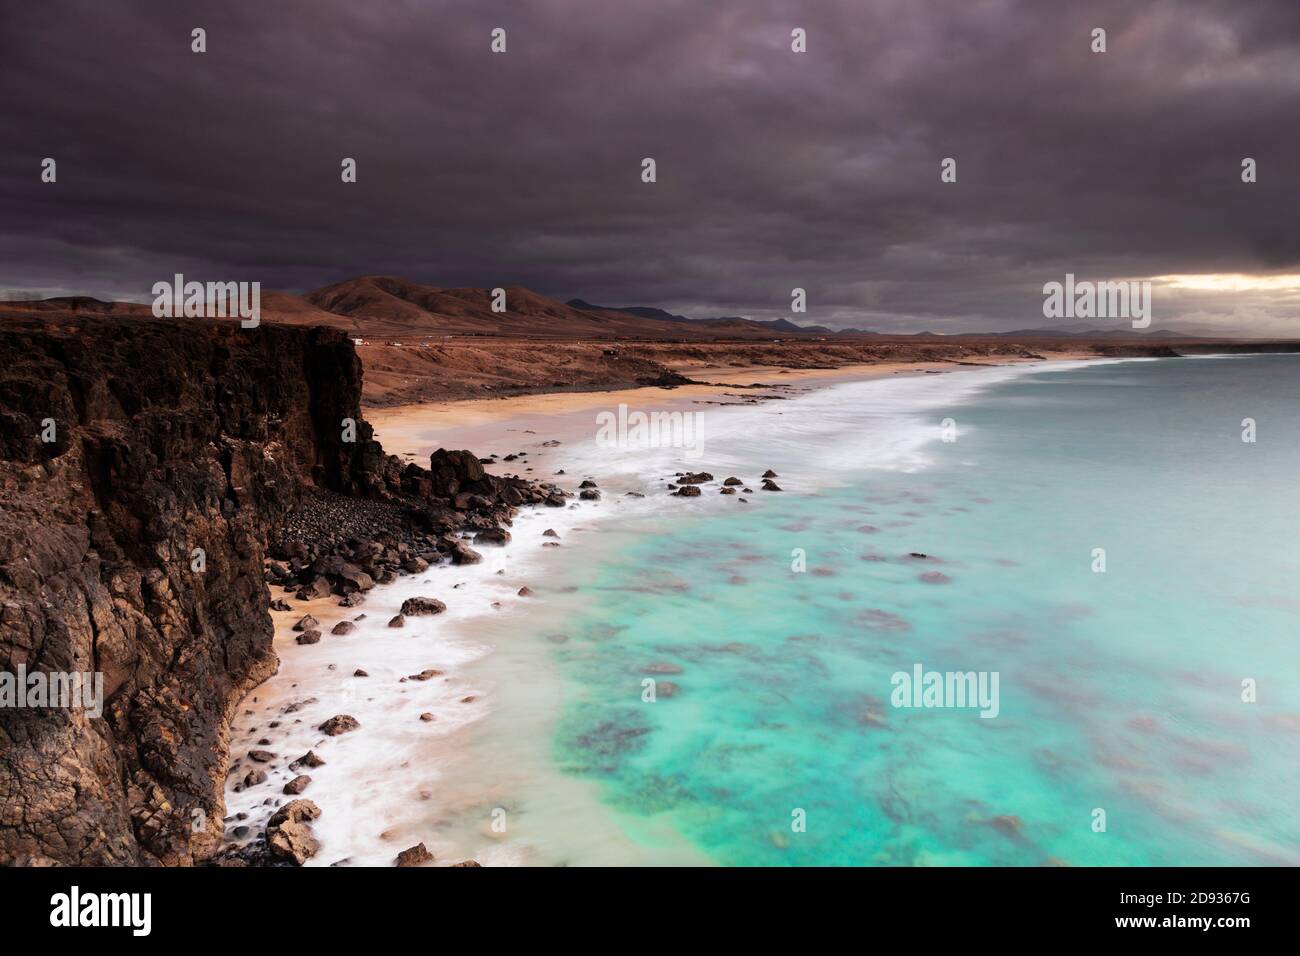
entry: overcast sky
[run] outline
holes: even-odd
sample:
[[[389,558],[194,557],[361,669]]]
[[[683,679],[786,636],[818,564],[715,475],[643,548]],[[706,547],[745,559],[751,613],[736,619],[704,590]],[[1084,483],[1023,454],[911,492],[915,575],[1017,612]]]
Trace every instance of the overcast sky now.
[[[789,316],[791,288],[806,288],[810,310],[796,320],[886,330],[966,331],[1044,326],[1042,285],[1070,274],[1092,279],[1236,273],[1258,276],[1300,273],[1300,1],[1118,2],[1030,0],[540,0],[530,3],[410,0],[224,0],[208,3],[48,0],[7,6],[0,19],[0,289],[149,300],[151,284],[178,271],[198,280],[260,280],[265,288],[303,291],[358,274],[390,274],[441,286],[525,285],[545,294],[613,305],[656,305],[694,316]],[[1175,321],[1300,335],[1300,278],[1278,288],[1215,292],[1157,284],[1154,328]],[[358,160],[358,182],[340,182],[342,158]],[[1258,183],[1241,183],[1242,158],[1258,161]],[[40,182],[42,158],[57,159],[57,183]],[[943,158],[957,159],[957,183],[939,181]],[[191,53],[192,28],[207,30],[207,53]],[[642,158],[656,159],[658,182],[641,183]],[[494,27],[506,29],[506,54],[489,50]],[[1107,30],[1107,53],[1092,53],[1092,29]],[[807,30],[807,53],[790,50],[794,27]]]

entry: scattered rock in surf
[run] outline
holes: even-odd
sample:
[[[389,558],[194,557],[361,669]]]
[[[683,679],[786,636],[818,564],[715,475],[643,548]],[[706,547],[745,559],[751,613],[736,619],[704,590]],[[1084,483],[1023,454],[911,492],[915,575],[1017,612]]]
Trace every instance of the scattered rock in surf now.
[[[267,778],[266,772],[260,769],[254,769],[249,771],[242,781],[242,785],[245,789],[265,782]]]
[[[332,635],[346,635],[355,630],[355,625],[349,621],[339,621],[331,630]]]
[[[595,489],[582,490],[579,494],[580,499],[589,501],[600,500],[601,494],[599,490]]]
[[[247,756],[253,761],[259,763],[266,763],[276,758],[276,754],[263,750],[254,750],[249,752]]]
[[[639,492],[633,491],[629,491],[625,493],[625,497],[645,498],[644,494]]]
[[[582,489],[593,489],[598,487],[597,483],[590,479],[586,479],[580,483],[579,488]]]
[[[753,492],[751,488],[747,487],[742,487],[742,491],[747,494],[752,494]]]
[[[287,795],[300,795],[306,788],[312,779],[309,775],[304,774],[295,777],[284,785],[282,792]]]
[[[321,639],[321,632],[315,629],[311,629],[303,632],[296,637],[296,642],[300,645],[308,645],[318,643]]]
[[[681,690],[680,685],[674,683],[669,681],[656,681],[654,687],[655,699],[661,698],[670,698],[676,696]]]
[[[544,501],[544,505],[551,507],[565,507],[565,501],[563,496],[558,494],[551,494],[546,497]]]
[[[511,540],[511,536],[509,532],[504,529],[498,528],[491,528],[480,531],[474,536],[474,544],[484,544],[505,545]]]
[[[531,596],[535,593],[527,586],[523,586],[518,590],[517,595],[523,597]]]
[[[736,491],[734,487],[721,487],[720,490],[720,494],[729,495],[735,495]]]
[[[446,610],[446,604],[437,599],[426,597],[413,597],[404,601],[400,610],[401,615],[406,616],[431,615],[440,613]]]
[[[306,615],[300,619],[293,625],[292,630],[297,631],[304,631],[313,628],[319,627],[319,621],[311,615]]]
[[[405,626],[405,617],[399,613],[390,619],[387,626],[391,628],[401,628]]]
[[[325,765],[325,761],[316,755],[313,751],[309,751],[289,764],[289,769],[295,771],[302,767],[315,768]]]
[[[365,596],[359,591],[350,594],[340,599],[337,605],[344,608],[349,608],[359,606],[365,602]]]
[[[762,478],[769,479],[779,477],[779,475],[770,469],[763,473]]]
[[[369,676],[368,672],[363,669],[359,668],[354,671],[353,676],[361,678],[367,677]]]
[[[319,726],[319,730],[329,736],[337,736],[357,729],[361,726],[358,721],[350,715],[342,714],[330,718]]]
[[[561,536],[553,529],[547,528],[541,535],[545,537],[558,538]]]
[[[946,584],[951,583],[952,578],[940,572],[926,572],[919,576],[919,580],[925,583],[934,584]]]
[[[474,860],[467,860],[451,865],[451,868],[470,867],[481,867],[480,863]]]
[[[276,599],[270,603],[270,609],[276,611],[288,611],[292,610],[292,606],[286,601],[282,599]]]
[[[685,473],[678,476],[678,484],[685,485],[695,485],[715,480],[710,473],[704,472],[698,473]]]
[[[395,865],[399,867],[414,867],[433,861],[434,857],[427,849],[424,843],[420,843],[400,852],[396,858]]]
[[[440,670],[432,668],[428,668],[415,675],[409,675],[409,680],[422,681],[426,681],[436,676],[440,676],[444,673]]]
[[[701,495],[701,489],[696,485],[684,485],[673,492],[674,495],[684,497],[696,497]]]
[[[764,479],[762,486],[762,490],[769,491],[783,491],[776,483],[769,479]]]
[[[739,486],[743,485],[743,481],[733,476],[726,478],[723,482],[723,486]]]
[[[473,703],[477,699],[475,695],[469,695],[462,698],[460,702],[465,703]]]
[[[423,722],[432,722],[435,718],[433,714],[429,712],[422,712],[419,719]]]
[[[667,662],[660,662],[650,664],[643,668],[644,672],[654,674],[669,674],[678,675],[684,672],[683,668],[678,665]]]

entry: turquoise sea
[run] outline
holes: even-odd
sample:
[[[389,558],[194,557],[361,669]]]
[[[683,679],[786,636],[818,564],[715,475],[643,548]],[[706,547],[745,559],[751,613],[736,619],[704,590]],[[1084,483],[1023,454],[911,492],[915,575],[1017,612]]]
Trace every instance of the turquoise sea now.
[[[1288,355],[1121,362],[1011,375],[945,405],[945,383],[934,382],[909,418],[871,403],[892,381],[838,386],[808,408],[782,408],[783,426],[723,439],[719,455],[750,447],[782,476],[783,493],[756,493],[753,507],[705,508],[632,522],[596,562],[571,573],[578,595],[550,652],[567,691],[551,754],[563,774],[592,782],[633,842],[650,843],[667,827],[717,864],[1036,865],[1294,864],[1300,860],[1300,698],[1300,495],[1300,359]],[[904,709],[891,706],[891,675],[920,663],[928,670],[999,672],[1000,713],[988,720],[972,709]],[[856,460],[873,436],[896,453],[899,429],[928,430],[902,467],[853,468],[819,484],[800,467],[832,454]],[[642,699],[646,677],[677,685],[673,696]],[[1256,421],[1256,442],[1241,441],[1245,418]],[[944,417],[955,419],[956,441],[943,442]],[[1245,679],[1256,681],[1256,702],[1242,701]],[[806,571],[791,570],[796,548],[805,551]],[[891,414],[897,419],[892,445],[881,430]],[[1105,572],[1094,571],[1096,548],[1105,549]],[[798,426],[821,409],[815,428]]]

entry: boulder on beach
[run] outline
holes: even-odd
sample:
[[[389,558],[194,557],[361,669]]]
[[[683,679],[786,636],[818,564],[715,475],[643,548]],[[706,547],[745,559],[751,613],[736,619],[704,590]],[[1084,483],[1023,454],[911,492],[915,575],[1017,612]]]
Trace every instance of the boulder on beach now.
[[[451,868],[470,867],[481,868],[481,864],[474,860],[467,860],[451,865]]]
[[[346,635],[355,630],[355,625],[349,621],[340,621],[332,628],[331,633],[335,635]]]
[[[735,487],[724,487],[720,489],[720,493],[726,495],[732,495],[736,494]]]
[[[276,758],[276,754],[263,750],[253,750],[248,753],[248,758],[257,763],[266,763]]]
[[[547,528],[542,534],[543,537],[560,538],[559,534],[553,529]]]
[[[733,476],[727,478],[722,482],[726,486],[739,486],[743,484],[741,480]]]
[[[534,592],[527,586],[523,586],[517,592],[518,596],[524,597],[528,596],[532,596]]]
[[[311,629],[303,632],[296,637],[296,642],[300,645],[308,645],[318,643],[322,636],[320,631],[315,629]]]
[[[391,628],[401,628],[405,626],[405,618],[403,614],[399,613],[390,619],[387,626]]]
[[[482,555],[468,547],[463,541],[458,540],[449,547],[449,553],[453,564],[459,565],[466,564],[476,564],[482,561]]]
[[[587,479],[580,483],[579,488],[582,489],[593,489],[598,487],[596,483],[593,480]]]
[[[267,781],[267,775],[265,771],[260,769],[253,769],[248,772],[243,779],[242,783],[244,788],[254,786]]]
[[[337,736],[357,729],[361,726],[356,719],[350,715],[342,714],[330,718],[319,726],[319,730],[329,736]]]
[[[293,625],[292,630],[297,631],[304,631],[313,628],[319,627],[319,621],[311,615],[305,615]]]
[[[400,611],[401,615],[406,616],[432,615],[440,613],[446,610],[446,604],[437,599],[426,597],[413,597],[405,600],[402,605]]]
[[[676,496],[687,497],[696,497],[701,495],[701,490],[697,485],[689,484],[681,487],[671,493]]]
[[[599,490],[593,489],[587,489],[580,492],[579,497],[582,500],[600,500],[601,494]]]
[[[441,676],[443,671],[433,668],[427,668],[417,674],[409,675],[408,679],[418,681],[426,681],[436,676]]]
[[[423,842],[400,852],[395,861],[397,867],[409,867],[418,866],[433,861],[434,857],[427,849]]]
[[[769,491],[774,491],[778,492],[782,490],[776,483],[769,479],[764,479],[762,486],[762,490]]]
[[[322,576],[317,576],[308,584],[303,585],[296,593],[296,597],[300,600],[306,601],[328,597],[331,592],[331,587],[328,579]]]
[[[312,778],[308,775],[303,774],[295,777],[284,785],[282,792],[287,795],[298,795],[302,793],[310,782]]]
[[[292,610],[292,606],[286,601],[282,599],[276,599],[271,602],[270,606],[270,610],[283,612]]]
[[[779,475],[770,469],[763,473],[762,478],[769,479],[779,477]]]
[[[713,481],[714,479],[710,473],[704,472],[698,473],[684,473],[678,477],[678,484],[685,485],[693,485]]]
[[[505,545],[511,540],[511,536],[509,532],[501,528],[490,528],[478,532],[473,539],[475,544],[484,544]]]
[[[321,816],[319,808],[309,800],[294,800],[287,804],[273,815],[267,824],[267,843],[271,854],[300,866],[318,852],[319,845],[312,835],[309,822]]]

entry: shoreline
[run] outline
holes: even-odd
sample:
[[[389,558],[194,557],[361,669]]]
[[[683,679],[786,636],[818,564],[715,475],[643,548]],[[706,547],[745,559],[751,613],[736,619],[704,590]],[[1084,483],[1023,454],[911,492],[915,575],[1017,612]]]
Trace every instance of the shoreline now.
[[[553,557],[580,555],[584,527],[613,519],[615,507],[659,508],[658,494],[641,501],[622,496],[637,483],[608,474],[584,474],[580,448],[594,439],[593,410],[608,405],[616,393],[604,392],[438,403],[369,411],[368,418],[386,449],[405,457],[424,456],[440,445],[475,448],[476,455],[526,453],[526,458],[485,466],[493,473],[546,481],[560,469],[566,482],[594,478],[606,496],[603,502],[570,501],[563,510],[538,507],[519,511],[505,547],[482,547],[484,562],[473,566],[438,565],[375,588],[361,607],[344,608],[327,598],[273,613],[280,671],[246,698],[232,731],[231,783],[251,767],[239,756],[265,746],[282,763],[314,749],[326,761],[302,796],[320,799],[323,813],[314,828],[324,847],[313,865],[391,865],[400,851],[425,843],[439,866],[458,862],[472,852],[475,860],[493,865],[533,862],[528,846],[494,846],[487,830],[450,837],[457,815],[476,812],[473,793],[444,784],[470,763],[502,689],[489,659],[508,646],[510,621],[525,613],[533,627],[548,603],[548,583],[561,575]],[[246,828],[245,841],[255,840],[261,822],[279,802],[279,784],[295,776],[277,768],[268,786],[227,792],[227,824]],[[835,385],[903,375],[915,379],[931,369],[910,364],[903,368],[869,366],[873,374],[862,376],[833,369],[799,377],[812,384],[801,396]],[[421,594],[446,600],[449,610],[432,618],[408,619],[406,629],[388,632],[384,623],[404,597]],[[647,406],[687,408],[700,401],[699,387],[633,389],[631,398]],[[342,712],[359,718],[361,731],[331,740],[313,731],[319,722]],[[290,625],[305,614],[313,614],[325,636],[317,645],[298,647]],[[341,847],[356,846],[358,813],[373,824],[366,852],[345,852]],[[551,785],[572,787],[575,800],[597,800],[592,786],[554,776]],[[328,633],[339,621],[352,621],[365,633],[339,638]],[[516,593],[520,587],[541,591],[539,604]],[[558,708],[538,707],[538,721],[558,717]],[[554,525],[560,540],[547,542],[539,533]],[[710,404],[711,409],[754,406],[749,402]],[[977,363],[987,368],[1030,363]],[[397,691],[376,699],[375,688]],[[411,679],[431,669],[433,679]],[[359,667],[367,677],[348,677]],[[611,828],[605,840],[621,838]],[[1033,365],[1056,366],[1055,359]],[[380,640],[396,633],[398,642]]]

